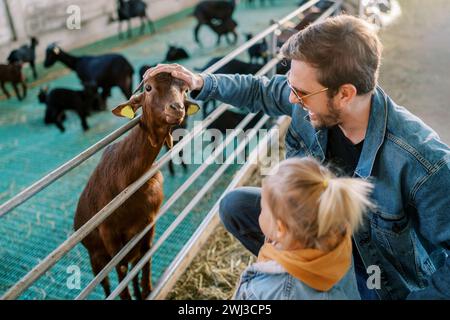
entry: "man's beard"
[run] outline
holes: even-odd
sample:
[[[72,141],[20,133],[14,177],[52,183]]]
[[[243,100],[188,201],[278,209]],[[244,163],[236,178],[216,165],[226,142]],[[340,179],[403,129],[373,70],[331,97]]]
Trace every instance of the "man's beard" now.
[[[325,115],[321,114],[315,114],[316,119],[311,121],[312,126],[317,129],[321,129],[328,128],[332,127],[341,123],[341,114],[335,106],[333,100],[329,98],[327,104],[328,114]]]

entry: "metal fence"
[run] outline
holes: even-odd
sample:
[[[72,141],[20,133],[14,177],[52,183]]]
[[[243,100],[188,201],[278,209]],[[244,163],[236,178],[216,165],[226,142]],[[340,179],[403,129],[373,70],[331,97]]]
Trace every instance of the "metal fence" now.
[[[168,152],[161,157],[150,170],[126,188],[92,218],[69,237],[3,295],[1,299],[15,299],[36,281],[68,252],[106,219],[134,193],[152,177],[163,165],[167,164],[173,154],[178,154],[189,142],[197,137],[230,106],[222,103],[206,118],[202,122],[202,126],[197,126]],[[6,214],[29,199],[104,148],[134,127],[141,120],[138,116],[103,139],[47,175],[0,206],[0,217]],[[217,149],[187,180],[164,204],[154,222],[139,233],[120,250],[105,267],[82,291],[75,299],[85,299],[89,294],[109,273],[119,262],[142,238],[168,210],[191,184],[202,174],[215,158],[236,137],[238,130],[234,131]],[[239,152],[243,151],[250,138],[242,142],[235,151],[181,212],[158,240],[118,285],[107,299],[115,299],[149,260],[155,252],[208,191],[226,169]],[[204,72],[208,73],[214,72],[245,51],[266,36],[271,38],[269,42],[272,54],[272,59],[256,75],[273,75],[277,64],[280,60],[276,53],[276,47],[278,31],[287,23],[320,0],[311,0],[301,6],[296,10],[257,35],[213,65]],[[176,279],[175,270],[180,271],[189,259],[189,254],[195,245],[204,235],[212,220],[217,216],[218,202],[216,202],[200,226],[159,280],[154,291],[148,298],[161,298],[167,290],[169,283],[173,284]],[[257,156],[258,148],[251,155],[248,162],[227,188],[227,191],[242,183],[245,177],[255,165],[254,160]],[[320,16],[316,22],[320,21],[336,12],[342,3],[342,0],[336,2]],[[235,129],[242,129],[251,121],[255,114],[248,114]],[[269,117],[263,116],[253,128],[259,129],[266,123]],[[273,142],[275,131],[272,130],[261,143]],[[286,127],[287,117],[281,117],[275,127]]]

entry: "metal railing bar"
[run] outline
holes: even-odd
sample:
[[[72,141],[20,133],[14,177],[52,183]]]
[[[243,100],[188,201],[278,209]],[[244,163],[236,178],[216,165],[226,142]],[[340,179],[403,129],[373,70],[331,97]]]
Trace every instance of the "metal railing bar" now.
[[[124,133],[136,126],[139,121],[141,116],[139,115],[112,133],[64,164],[39,180],[35,183],[22,191],[17,195],[0,206],[0,217],[23,203],[27,200],[64,175],[69,171],[80,165],[83,162],[100,150],[120,137]],[[215,111],[208,115],[208,117],[203,120],[202,127],[206,127],[219,117],[223,112],[229,108],[229,105],[220,106]],[[161,164],[161,166],[167,162],[169,158],[166,158],[165,162]],[[164,155],[169,154],[175,150],[171,150]],[[190,139],[187,135],[186,139]]]
[[[16,298],[27,288],[60,259],[94,229],[99,225],[121,205],[160,169],[163,165],[169,161],[172,153],[181,151],[184,146],[197,136],[230,106],[226,104],[222,104],[206,118],[202,122],[201,128],[197,130],[195,128],[170,151],[163,155],[159,161],[148,171],[137,180],[126,188],[84,225],[67,239],[29,272],[3,295],[1,299],[12,299]],[[138,123],[140,117],[138,117],[112,133],[116,133],[122,130],[128,131]],[[268,65],[276,62],[278,58],[275,58],[267,65],[258,72],[257,75],[262,73],[263,70],[269,70]],[[111,135],[109,135],[90,148],[85,151],[86,152],[95,146],[99,146],[101,142],[109,137],[111,140]],[[288,16],[294,17],[299,9],[306,5],[306,4]],[[318,0],[311,0],[312,4],[318,2]],[[280,21],[288,21],[287,17]],[[27,199],[31,197],[34,194],[29,194]],[[277,25],[275,25],[273,30],[277,30]],[[109,142],[110,143],[119,137],[120,135]],[[83,151],[79,156],[84,153]]]
[[[272,25],[249,40],[244,44],[234,50],[228,54],[223,58],[202,72],[206,73],[213,73],[249,48],[257,42],[272,33],[285,23],[291,20],[307,9],[311,7],[321,0],[311,0],[304,4],[294,11],[276,23]]]
[[[183,210],[169,227],[164,232],[158,240],[146,254],[141,259],[127,275],[118,285],[115,289],[107,298],[107,300],[111,300],[117,297],[129,283],[150,259],[156,251],[178,226],[197,203],[201,200],[203,196],[216,181],[220,178],[222,174],[232,163],[234,159],[246,146],[248,141],[252,139],[256,134],[256,131],[271,117],[264,115],[254,127],[256,129],[249,134],[248,139],[245,139],[225,162],[199,191],[191,201]]]
[[[218,210],[220,202],[224,195],[239,185],[242,176],[246,174],[247,169],[253,165],[253,160],[251,160],[257,156],[257,149],[256,149],[244,167],[239,171],[240,173],[233,180],[222,194],[222,195],[204,219],[193,235],[181,250],[160,278],[152,292],[146,299],[155,299],[162,290],[165,285],[172,277],[176,269],[180,266],[188,252],[194,247],[197,241],[216,214]],[[341,4],[343,0],[338,0],[335,4],[324,12],[314,23],[318,23],[335,11]],[[264,66],[268,71],[282,58],[276,57]],[[283,122],[287,120],[287,115],[279,118],[275,126],[279,127]],[[261,142],[262,146],[266,144],[268,139],[272,139],[272,135],[269,135]],[[263,72],[264,68],[259,71]],[[271,67],[270,64],[274,64]]]
[[[140,117],[137,117],[101,140],[72,159],[62,165],[30,186],[25,189],[15,196],[0,206],[0,217],[18,206],[64,175],[69,171],[78,166],[87,159],[110,143],[135,126],[139,121]],[[300,7],[286,17],[251,39],[240,47],[234,50],[216,63],[205,70],[204,73],[213,73],[221,67],[249,48],[258,41],[276,30],[280,26],[293,18],[306,9],[316,4],[319,0],[311,0]]]
[[[343,0],[335,0],[335,4],[334,4],[331,6],[318,17],[313,23],[314,24],[320,23],[321,22],[328,17],[336,10],[342,5]]]
[[[179,153],[182,148],[198,135],[227,109],[230,105],[222,104],[204,119],[199,127],[195,127],[189,134],[175,145],[171,151],[164,154],[156,164],[146,173],[116,196],[116,197],[78,230],[76,231],[57,248],[52,252],[42,261],[37,265],[2,296],[2,299],[15,299],[27,288],[60,259],[71,249],[107,218],[111,214],[159,170],[163,165],[169,161],[173,152]],[[262,74],[263,68],[256,74]]]
[[[108,263],[83,290],[74,300],[80,300],[86,298],[89,294],[109,273],[122,259],[145,235],[169,209],[177,200],[207,168],[211,165],[213,160],[220,156],[219,152],[222,152],[225,148],[238,134],[239,130],[243,129],[257,114],[250,114],[244,118],[235,129],[232,134],[227,136],[226,140],[218,147],[214,153],[209,156],[204,162],[177,190],[166,202],[160,209],[155,219],[138,234],[131,239]]]
[[[140,121],[140,114],[139,116],[127,123],[99,141],[70,160],[48,174],[17,194],[17,195],[4,203],[0,207],[0,217],[18,206],[45,188],[50,184],[74,168],[78,166],[96,153],[115,140],[134,127]]]
[[[247,162],[235,177],[225,190],[212,208],[189,240],[162,275],[158,281],[154,289],[147,299],[155,299],[166,283],[170,279],[172,279],[174,270],[176,270],[183,260],[185,256],[195,245],[198,239],[218,211],[219,204],[224,195],[228,193],[231,190],[235,188],[240,184],[243,177],[251,166],[255,165],[259,150],[255,149]],[[281,126],[282,123],[288,120],[288,116],[283,116],[278,119],[276,124],[260,143],[265,146],[269,140],[273,138],[274,129]]]
[[[218,155],[211,154],[205,161],[180,187],[167,201],[161,208],[157,216],[153,222],[128,242],[94,278],[76,298],[76,300],[84,299],[109,273],[117,264],[143,237],[156,223],[167,211],[190,185],[203,173],[210,164],[209,161],[213,158],[217,158]],[[241,121],[232,134],[228,136],[225,142],[218,148],[216,152],[221,152],[237,134],[238,130],[244,128],[255,115],[256,114],[250,114]],[[258,71],[257,75],[266,73],[269,70],[275,66],[279,59],[274,58]]]
[[[15,299],[27,288],[60,259],[71,249],[89,234],[94,229],[99,225],[156,173],[171,157],[171,153],[167,151],[154,166],[137,180],[131,184],[120,193],[109,203],[79,229],[76,231],[57,248],[53,251],[3,295],[1,299]],[[197,136],[220,114],[230,106],[226,104],[221,104],[218,108],[211,113],[202,123],[201,128],[195,128],[186,137],[176,144],[172,150],[174,152],[179,152],[189,141]]]

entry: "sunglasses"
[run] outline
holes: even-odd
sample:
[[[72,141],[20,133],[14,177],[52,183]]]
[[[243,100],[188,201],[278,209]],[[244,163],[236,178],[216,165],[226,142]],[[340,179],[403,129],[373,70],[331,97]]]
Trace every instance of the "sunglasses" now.
[[[299,90],[292,86],[292,85],[288,79],[287,78],[287,83],[292,92],[295,96],[301,105],[305,105],[305,103],[304,99],[318,94],[324,92],[328,90],[330,88],[325,88],[315,92],[307,94],[304,94]]]

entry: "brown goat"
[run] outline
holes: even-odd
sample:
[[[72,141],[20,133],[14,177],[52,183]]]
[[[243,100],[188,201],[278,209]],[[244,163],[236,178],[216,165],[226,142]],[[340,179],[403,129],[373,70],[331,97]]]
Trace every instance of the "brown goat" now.
[[[3,91],[8,99],[10,95],[4,86],[5,82],[11,82],[18,99],[21,100],[25,98],[27,91],[27,87],[25,82],[25,78],[22,72],[22,64],[16,63],[11,64],[0,64],[0,85]],[[21,96],[17,87],[19,83],[22,85],[23,92],[23,96]]]
[[[129,185],[134,182],[152,167],[153,163],[165,142],[170,148],[173,144],[170,131],[173,126],[181,123],[186,114],[193,114],[199,107],[186,99],[187,86],[183,81],[173,78],[169,73],[161,73],[152,78],[146,79],[143,92],[133,96],[125,103],[112,110],[115,115],[132,118],[138,108],[142,106],[142,117],[138,125],[122,140],[108,147],[90,178],[80,197],[74,220],[74,227],[76,231]],[[154,176],[116,210],[97,228],[92,231],[82,242],[89,252],[93,273],[97,275],[120,249],[154,220],[163,200],[163,178],[159,170]],[[130,263],[134,266],[150,248],[154,234],[154,226],[115,268],[120,282],[126,275]],[[151,260],[143,266],[140,284],[137,275],[133,280],[133,289],[137,299],[145,298],[151,293]],[[110,293],[110,286],[107,276],[101,283],[107,297]],[[119,296],[123,299],[132,299],[126,287]]]

